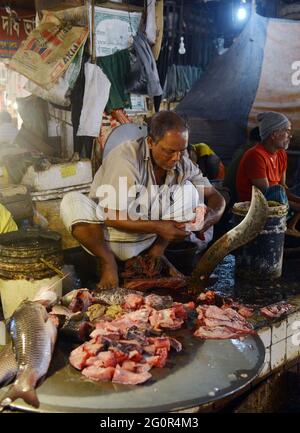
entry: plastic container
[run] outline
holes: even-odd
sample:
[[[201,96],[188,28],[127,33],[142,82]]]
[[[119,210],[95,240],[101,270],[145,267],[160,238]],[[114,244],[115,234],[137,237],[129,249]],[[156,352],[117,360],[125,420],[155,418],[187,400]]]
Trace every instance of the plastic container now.
[[[234,253],[236,260],[235,273],[238,278],[254,281],[272,280],[281,277],[282,271],[285,234],[286,228],[286,224],[287,206],[274,202],[269,202],[269,213],[268,218],[263,230],[254,240],[235,251]],[[242,221],[249,209],[250,202],[236,203],[233,208],[233,221],[234,225],[238,225]]]

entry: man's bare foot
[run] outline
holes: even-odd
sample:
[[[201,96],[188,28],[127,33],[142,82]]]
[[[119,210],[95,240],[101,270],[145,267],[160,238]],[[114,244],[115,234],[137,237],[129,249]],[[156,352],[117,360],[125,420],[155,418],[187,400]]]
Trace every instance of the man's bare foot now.
[[[119,286],[118,268],[116,264],[112,263],[101,263],[101,278],[99,282],[96,287],[96,291],[98,291],[116,288]]]

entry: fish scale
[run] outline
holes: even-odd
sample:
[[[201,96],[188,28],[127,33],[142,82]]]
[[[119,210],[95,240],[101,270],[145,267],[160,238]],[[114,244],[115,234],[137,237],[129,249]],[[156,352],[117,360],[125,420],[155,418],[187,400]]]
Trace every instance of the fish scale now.
[[[17,364],[13,351],[11,344],[7,344],[0,352],[0,386],[3,386],[9,383],[13,380],[17,373]]]

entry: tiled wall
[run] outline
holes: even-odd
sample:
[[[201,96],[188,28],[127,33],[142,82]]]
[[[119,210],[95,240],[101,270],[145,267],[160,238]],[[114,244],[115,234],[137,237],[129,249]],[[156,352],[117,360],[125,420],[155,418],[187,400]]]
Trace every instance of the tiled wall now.
[[[258,330],[258,334],[264,343],[266,351],[265,358],[265,362],[262,370],[258,378],[262,378],[274,371],[280,368],[294,360],[300,356],[300,311],[298,311],[293,313],[286,318],[269,326],[264,327]]]

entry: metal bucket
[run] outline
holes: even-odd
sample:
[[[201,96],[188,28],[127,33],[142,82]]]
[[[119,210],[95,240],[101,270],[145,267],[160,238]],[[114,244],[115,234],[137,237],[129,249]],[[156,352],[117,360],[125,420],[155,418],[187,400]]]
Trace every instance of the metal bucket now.
[[[236,277],[253,281],[273,280],[279,278],[282,273],[282,269],[286,224],[287,206],[274,202],[269,202],[269,213],[268,218],[263,230],[254,240],[235,251],[236,262],[235,271]],[[249,209],[250,202],[235,203],[232,211],[233,215],[233,224],[237,225],[242,221]]]
[[[27,229],[0,235],[0,289],[1,299],[4,317],[7,319],[24,299],[33,299],[37,291],[42,287],[54,284],[53,290],[57,292],[58,296],[61,296],[62,284],[58,275],[55,269],[61,269],[63,265],[63,260],[60,235],[51,231],[36,229]],[[58,281],[56,285],[54,281]]]

